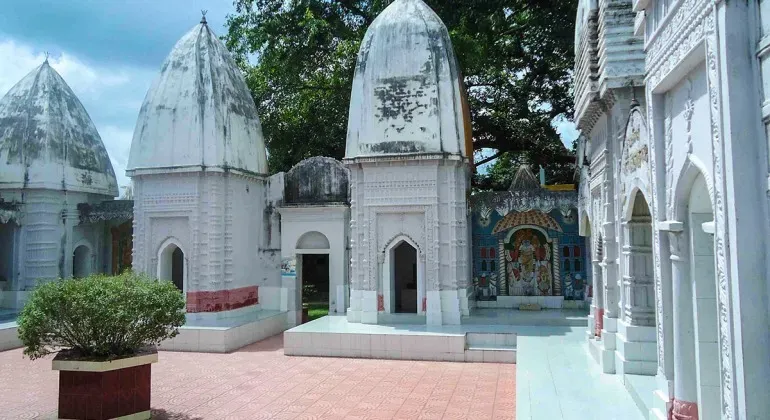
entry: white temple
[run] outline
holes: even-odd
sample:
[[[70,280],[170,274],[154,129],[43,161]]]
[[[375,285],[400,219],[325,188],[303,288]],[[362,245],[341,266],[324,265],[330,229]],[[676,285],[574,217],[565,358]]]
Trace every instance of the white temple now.
[[[4,312],[17,312],[37,282],[78,275],[98,269],[110,259],[109,251],[104,251],[103,223],[80,224],[78,206],[98,203],[115,198],[118,193],[114,171],[99,134],[83,106],[67,84],[46,60],[15,85],[0,101],[0,320]]]
[[[649,419],[756,419],[768,417],[770,402],[766,391],[770,375],[769,268],[768,192],[770,188],[767,121],[769,115],[767,59],[770,2],[636,0],[632,1],[582,0],[578,10],[576,36],[575,119],[583,135],[580,141],[578,169],[580,178],[580,229],[592,245],[594,297],[588,329],[589,349],[604,372],[618,374],[629,389],[651,403],[646,408]],[[655,377],[654,388],[633,389],[639,376]]]
[[[397,0],[382,12],[368,29],[359,52],[351,100],[345,163],[351,172],[351,301],[348,317],[350,322],[378,323],[379,313],[412,312],[425,316],[428,324],[459,324],[462,315],[468,315],[468,298],[471,293],[468,209],[467,197],[470,186],[470,118],[464,96],[462,79],[446,27],[433,10],[420,0]],[[413,280],[397,281],[402,270],[414,271]]]

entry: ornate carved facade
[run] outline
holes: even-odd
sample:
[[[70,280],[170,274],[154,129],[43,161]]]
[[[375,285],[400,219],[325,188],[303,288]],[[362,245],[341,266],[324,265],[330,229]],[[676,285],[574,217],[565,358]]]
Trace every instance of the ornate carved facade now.
[[[751,279],[768,277],[767,141],[764,127],[762,69],[765,64],[763,42],[770,17],[765,15],[765,2],[636,0],[623,2],[597,2],[595,10],[600,23],[609,3],[621,3],[636,18],[623,21],[627,31],[635,31],[644,62],[643,71],[629,75],[628,81],[644,78],[643,88],[610,87],[612,102],[598,95],[591,106],[576,99],[580,109],[601,109],[599,117],[578,120],[582,133],[579,158],[581,233],[603,244],[604,259],[594,266],[594,287],[604,288],[603,296],[594,299],[588,336],[590,349],[606,373],[655,375],[659,379],[649,410],[650,418],[686,418],[755,418],[769,411],[767,400],[752,390],[761,384],[754,378],[770,374],[767,285],[759,286]],[[749,301],[766,302],[741,312],[737,309]],[[583,43],[578,56],[595,50],[589,43]],[[580,13],[588,15],[593,3],[583,2]],[[741,51],[758,51],[759,60]],[[762,345],[746,346],[747,338]],[[599,48],[597,61],[606,60]],[[577,39],[586,38],[578,28]]]

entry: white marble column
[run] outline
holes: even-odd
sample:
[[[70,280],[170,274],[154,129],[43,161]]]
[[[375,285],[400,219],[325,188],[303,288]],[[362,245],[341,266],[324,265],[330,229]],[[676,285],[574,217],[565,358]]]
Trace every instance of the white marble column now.
[[[669,232],[672,268],[672,281],[674,309],[673,313],[674,365],[674,398],[679,401],[692,403],[697,401],[697,375],[695,359],[696,352],[693,309],[693,288],[690,276],[690,265],[686,250],[684,233],[678,232]]]

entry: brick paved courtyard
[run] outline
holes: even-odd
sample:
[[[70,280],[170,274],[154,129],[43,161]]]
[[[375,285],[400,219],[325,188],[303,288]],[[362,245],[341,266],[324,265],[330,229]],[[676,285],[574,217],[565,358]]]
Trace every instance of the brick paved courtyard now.
[[[278,335],[230,354],[213,354],[161,352],[159,362],[153,366],[153,418],[186,420],[203,419],[513,419],[515,412],[515,365],[295,357],[283,356],[282,338]],[[58,373],[51,370],[51,358],[33,361],[23,358],[21,349],[0,352],[0,419],[56,418]]]

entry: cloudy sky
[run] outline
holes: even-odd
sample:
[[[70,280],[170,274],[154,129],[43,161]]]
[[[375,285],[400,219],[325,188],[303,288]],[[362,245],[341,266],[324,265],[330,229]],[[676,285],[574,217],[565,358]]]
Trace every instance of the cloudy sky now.
[[[49,62],[64,78],[83,103],[100,133],[112,161],[120,185],[128,185],[125,169],[136,118],[145,95],[167,54],[180,37],[200,21],[200,10],[208,10],[207,19],[211,28],[220,36],[226,33],[226,16],[236,12],[230,0],[4,0],[0,14],[0,97],[25,75],[43,62],[46,51],[50,54]],[[570,145],[577,134],[571,124],[557,124],[566,144]]]

